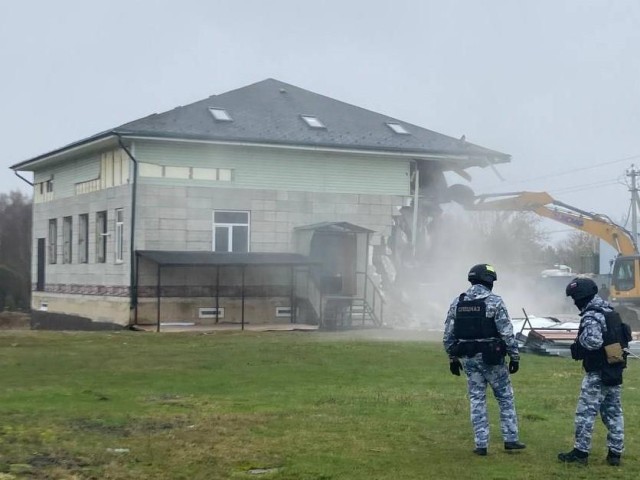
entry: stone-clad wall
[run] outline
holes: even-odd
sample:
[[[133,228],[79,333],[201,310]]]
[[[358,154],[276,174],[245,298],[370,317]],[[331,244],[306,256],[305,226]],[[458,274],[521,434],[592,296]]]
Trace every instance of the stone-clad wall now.
[[[389,235],[393,221],[403,200],[401,196],[337,194],[292,191],[215,189],[199,187],[166,187],[155,185],[141,185],[139,189],[136,248],[143,250],[212,250],[212,240],[213,210],[245,210],[251,213],[251,251],[262,252],[294,252],[292,231],[296,227],[317,223],[335,221],[348,222],[373,230],[372,243],[377,244],[381,235]]]

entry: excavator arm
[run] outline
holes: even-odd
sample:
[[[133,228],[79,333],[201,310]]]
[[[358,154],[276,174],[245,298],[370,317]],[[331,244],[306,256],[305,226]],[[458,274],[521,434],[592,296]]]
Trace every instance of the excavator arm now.
[[[595,236],[607,242],[621,255],[638,255],[637,247],[631,233],[615,223],[608,216],[587,212],[554,199],[547,192],[515,192],[513,193],[477,195],[471,203],[467,203],[466,208],[470,210],[517,211],[530,211],[547,218],[567,225]]]
[[[547,192],[520,192],[501,194],[491,194],[474,196],[472,191],[462,188],[454,188],[453,198],[469,210],[520,211],[529,211],[588,233],[607,242],[615,248],[619,254],[614,263],[611,281],[609,299],[625,321],[636,331],[640,330],[640,256],[632,234],[622,227],[616,224],[607,216],[584,211],[554,199]]]

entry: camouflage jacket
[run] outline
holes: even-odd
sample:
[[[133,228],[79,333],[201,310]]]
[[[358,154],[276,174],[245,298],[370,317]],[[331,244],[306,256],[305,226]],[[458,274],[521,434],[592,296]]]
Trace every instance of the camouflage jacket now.
[[[609,303],[596,294],[594,298],[580,311],[582,331],[577,339],[583,347],[588,350],[596,350],[602,347],[603,343],[603,333],[606,332],[606,323],[604,315],[601,312],[592,310],[595,307],[607,311],[612,311],[613,309]]]

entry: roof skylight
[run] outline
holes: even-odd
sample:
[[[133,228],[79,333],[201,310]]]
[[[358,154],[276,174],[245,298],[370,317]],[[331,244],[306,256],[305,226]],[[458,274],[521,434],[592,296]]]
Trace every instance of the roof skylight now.
[[[401,124],[397,123],[387,122],[386,125],[397,134],[405,134],[407,135],[411,133],[405,129]]]
[[[310,127],[315,128],[326,128],[324,124],[315,116],[307,115],[301,115],[301,117]]]
[[[209,110],[215,119],[215,120],[222,121],[228,121],[228,122],[232,121],[232,119],[228,112],[225,109],[217,108],[210,107]]]

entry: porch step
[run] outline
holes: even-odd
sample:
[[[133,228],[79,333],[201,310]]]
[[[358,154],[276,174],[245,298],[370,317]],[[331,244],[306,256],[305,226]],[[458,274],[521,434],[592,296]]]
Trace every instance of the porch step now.
[[[371,310],[364,298],[352,297],[331,297],[327,299],[323,313],[323,324],[325,328],[349,328],[357,326],[380,326],[380,323]]]

